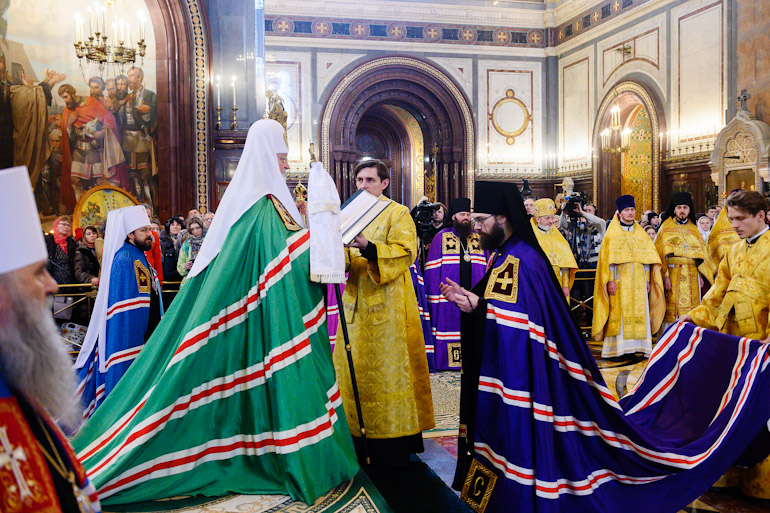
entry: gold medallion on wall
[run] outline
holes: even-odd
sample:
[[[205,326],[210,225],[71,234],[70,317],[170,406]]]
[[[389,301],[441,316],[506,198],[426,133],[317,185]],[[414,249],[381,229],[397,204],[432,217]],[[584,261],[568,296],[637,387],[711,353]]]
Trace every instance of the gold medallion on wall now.
[[[532,115],[524,102],[520,99],[516,97],[514,90],[510,88],[506,90],[504,97],[497,100],[488,116],[494,130],[505,139],[507,145],[512,146],[515,142],[515,138],[523,134],[532,121]],[[523,120],[520,126],[516,127],[512,130],[507,130],[502,127],[499,121],[499,113],[501,108],[509,103],[520,109],[523,114]]]

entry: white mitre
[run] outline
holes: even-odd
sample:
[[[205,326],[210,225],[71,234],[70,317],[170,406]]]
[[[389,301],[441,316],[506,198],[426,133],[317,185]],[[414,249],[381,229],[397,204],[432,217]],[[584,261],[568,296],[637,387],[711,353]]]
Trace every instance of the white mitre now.
[[[0,250],[0,274],[4,274],[27,266],[48,259],[48,255],[28,171],[25,166],[0,170],[0,209],[3,221],[0,225],[0,237],[6,242]]]
[[[105,231],[105,241],[102,256],[101,276],[97,295],[84,341],[74,368],[79,369],[87,362],[94,347],[99,342],[99,372],[106,372],[104,356],[106,355],[106,325],[112,265],[116,253],[123,245],[128,234],[140,228],[151,225],[144,206],[131,206],[109,211]]]

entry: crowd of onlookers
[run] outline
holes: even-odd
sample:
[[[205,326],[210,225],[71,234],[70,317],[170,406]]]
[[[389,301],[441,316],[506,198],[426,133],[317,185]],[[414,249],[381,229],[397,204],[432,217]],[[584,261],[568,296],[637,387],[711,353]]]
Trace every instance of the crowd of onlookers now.
[[[44,234],[49,258],[48,270],[59,285],[82,285],[82,287],[68,287],[59,291],[64,294],[77,294],[91,290],[99,285],[102,251],[105,235],[104,228],[91,225],[72,231],[72,218],[66,215],[55,219],[51,233]],[[153,214],[151,206],[145,204],[152,228],[153,246],[146,254],[147,260],[167,289],[176,290],[178,285],[190,271],[214,216],[213,211],[202,214],[196,209],[189,210],[186,217],[179,215],[171,216],[163,226]],[[57,318],[87,325],[90,313],[87,301],[75,302],[69,298],[63,298],[54,305],[54,311],[60,311]],[[173,298],[173,294],[163,294],[166,308]],[[73,303],[69,308],[64,308]]]

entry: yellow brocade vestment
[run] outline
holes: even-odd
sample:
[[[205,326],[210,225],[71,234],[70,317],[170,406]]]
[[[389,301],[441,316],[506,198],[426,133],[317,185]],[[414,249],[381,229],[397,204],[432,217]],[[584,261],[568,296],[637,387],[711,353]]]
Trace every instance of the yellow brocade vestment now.
[[[729,334],[759,340],[767,338],[770,334],[768,327],[768,316],[770,312],[770,236],[767,231],[750,247],[744,240],[730,246],[719,266],[716,279],[713,286],[704,297],[701,305],[689,313],[694,323],[699,326]]]
[[[726,247],[724,257],[719,265],[716,278],[713,286],[704,297],[701,305],[689,313],[694,323],[699,326],[733,335],[762,340],[770,336],[768,317],[770,313],[770,232],[765,232],[751,247],[743,239]],[[770,499],[770,457],[762,462],[746,470],[733,468],[728,474],[741,480],[743,492],[755,498]],[[723,478],[718,484],[731,482]]]
[[[716,274],[721,261],[730,247],[737,242],[741,240],[733,228],[727,216],[727,208],[723,207],[716,218],[708,239],[708,247],[713,268]]]
[[[602,242],[598,258],[594,294],[594,309],[592,335],[594,340],[601,341],[608,337],[620,335],[622,318],[623,338],[630,339],[645,339],[647,335],[647,315],[650,315],[650,327],[652,334],[658,330],[663,319],[665,311],[665,303],[661,273],[661,261],[652,241],[643,229],[635,222],[633,231],[624,231],[616,215],[609,226]],[[617,281],[617,293],[611,296],[607,293],[607,286],[610,281]],[[650,291],[648,296],[647,289],[647,277],[644,270],[645,264],[650,268]],[[616,265],[617,279],[613,276],[610,266]]]
[[[700,304],[701,297],[698,273],[702,274],[712,284],[714,271],[710,263],[709,254],[702,237],[695,224],[690,220],[685,224],[680,224],[672,217],[665,220],[659,230],[655,241],[655,245],[663,265],[663,277],[668,276],[671,281],[671,290],[666,293],[666,313],[663,322],[672,323],[679,317],[688,313]]]
[[[578,268],[577,264],[569,244],[559,230],[552,227],[550,231],[545,232],[539,228],[535,218],[531,218],[531,223],[538,242],[546,255],[552,267],[561,286],[571,288],[574,282],[576,272]]]
[[[435,426],[427,360],[418,306],[409,270],[418,252],[416,229],[408,208],[395,202],[388,206],[362,233],[370,243],[376,245],[377,261],[370,261],[362,256],[357,248],[346,248],[346,253],[349,275],[343,298],[344,313],[346,317],[367,437],[375,439],[394,438],[417,434]],[[358,435],[359,427],[344,344],[338,343],[335,347],[333,358],[347,419],[352,433]]]

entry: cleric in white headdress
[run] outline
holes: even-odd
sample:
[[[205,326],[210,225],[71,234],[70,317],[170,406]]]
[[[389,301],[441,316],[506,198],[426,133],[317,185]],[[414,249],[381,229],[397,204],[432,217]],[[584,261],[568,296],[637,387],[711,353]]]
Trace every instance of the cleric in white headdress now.
[[[251,126],[232,182],[228,187],[185,284],[147,344],[109,397],[82,428],[72,442],[107,504],[132,503],[181,495],[286,494],[310,504],[331,488],[353,477],[358,469],[332,363],[326,326],[323,287],[310,281],[310,239],[281,172],[289,167],[283,126],[272,120],[260,120]],[[318,274],[334,273],[335,266],[317,268]]]
[[[27,167],[0,170],[0,216],[11,221],[0,224],[0,233],[6,241],[14,242],[0,246],[0,474],[4,490],[0,510],[22,513],[48,511],[100,511],[95,490],[56,422],[71,429],[78,423],[80,411],[73,400],[76,385],[70,360],[52,317],[52,296],[59,288],[47,270],[47,253]]]
[[[76,363],[80,383],[78,389],[84,409],[83,418],[90,416],[117,384],[137,356],[162,317],[162,305],[160,299],[160,287],[153,267],[149,265],[144,252],[152,248],[152,241],[150,222],[144,206],[132,206],[109,211],[105,232],[105,241],[102,258],[102,275],[98,293],[86,336]]]

